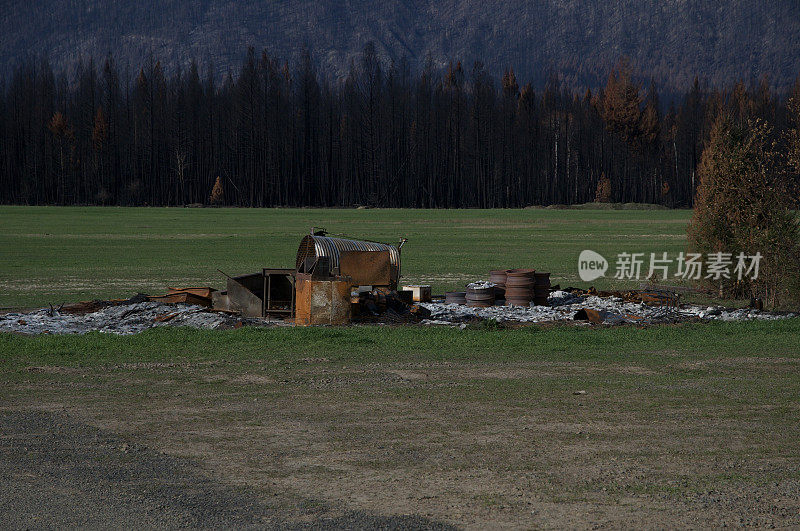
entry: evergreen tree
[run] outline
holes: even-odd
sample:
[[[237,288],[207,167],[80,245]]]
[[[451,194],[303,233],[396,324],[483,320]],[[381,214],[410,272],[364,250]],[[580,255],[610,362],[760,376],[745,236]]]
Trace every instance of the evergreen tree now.
[[[800,251],[797,220],[794,212],[787,179],[774,144],[770,139],[772,129],[762,120],[749,121],[742,125],[736,123],[727,115],[723,114],[715,121],[707,147],[704,151],[698,173],[700,180],[693,216],[688,231],[690,250],[703,254],[706,259],[712,253],[730,253],[729,257],[736,265],[740,252],[747,256],[761,255],[758,278],[753,281],[750,275],[738,280],[738,275],[731,274],[730,278],[706,278],[705,281],[725,294],[758,297],[773,305],[797,298]]]

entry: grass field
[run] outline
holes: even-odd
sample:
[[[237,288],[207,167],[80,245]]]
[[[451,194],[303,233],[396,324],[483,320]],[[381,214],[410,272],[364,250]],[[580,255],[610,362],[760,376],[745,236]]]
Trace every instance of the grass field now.
[[[239,209],[0,207],[0,307],[28,307],[96,298],[126,297],[136,292],[161,293],[171,285],[200,285],[224,286],[224,278],[216,268],[231,274],[254,272],[263,267],[293,267],[299,241],[313,226],[326,228],[328,232],[396,243],[401,236],[410,239],[403,250],[403,273],[405,283],[430,283],[436,292],[463,286],[465,281],[486,277],[489,269],[505,267],[531,267],[552,272],[553,283],[578,284],[577,255],[586,248],[601,252],[610,262],[618,252],[671,252],[685,251],[685,229],[690,212],[663,210],[405,210]],[[609,287],[608,280],[597,285]]]
[[[106,335],[26,337],[0,333],[0,413],[27,411],[56,412],[170,455],[195,460],[211,480],[245,490],[285,512],[287,522],[313,523],[317,517],[360,509],[379,515],[414,514],[463,527],[636,527],[799,526],[800,510],[800,319],[775,322],[690,324],[642,328],[541,326],[508,329],[486,326],[465,329],[369,326],[330,328],[209,331],[158,329],[127,338]],[[390,240],[408,236],[403,265],[409,281],[430,281],[438,292],[497,266],[533,265],[553,272],[555,282],[577,283],[576,256],[585,247],[604,253],[682,251],[687,211],[593,211],[559,210],[490,211],[76,209],[0,208],[2,306],[20,306],[158,290],[173,284],[220,283],[216,267],[233,274],[292,263],[299,238],[313,225],[356,236]],[[5,479],[21,493],[33,482],[29,470],[17,470]],[[0,438],[0,462],[6,442],[20,436],[4,432]],[[41,504],[38,521],[48,523],[48,506]],[[7,503],[0,488],[0,520]]]

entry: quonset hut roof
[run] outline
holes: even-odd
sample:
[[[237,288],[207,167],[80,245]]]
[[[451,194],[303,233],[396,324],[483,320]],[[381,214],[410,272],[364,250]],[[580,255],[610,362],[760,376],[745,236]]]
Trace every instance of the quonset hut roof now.
[[[392,269],[392,276],[395,282],[399,279],[400,267],[400,251],[398,246],[383,243],[317,235],[307,235],[302,239],[297,253],[296,266],[298,270],[307,258],[329,257],[331,269],[338,269],[340,264],[340,253],[346,251],[389,251],[390,261]]]

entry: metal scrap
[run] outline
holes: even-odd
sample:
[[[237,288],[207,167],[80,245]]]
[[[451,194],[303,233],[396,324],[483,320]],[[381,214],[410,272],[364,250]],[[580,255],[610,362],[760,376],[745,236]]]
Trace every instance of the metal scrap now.
[[[390,251],[376,251],[342,250],[339,256],[339,276],[349,276],[355,286],[363,285],[392,287],[393,281],[393,274]]]
[[[75,303],[62,305],[59,309],[59,313],[77,315],[84,315],[96,312],[104,308],[111,306],[116,306],[133,304],[150,300],[147,294],[138,293],[128,299],[119,299],[82,301]]]
[[[341,253],[357,251],[389,253],[389,284],[383,284],[385,277],[382,270],[375,270],[379,273],[374,279],[367,275],[368,271],[356,271],[361,285],[386,285],[392,289],[396,289],[401,274],[400,261],[400,251],[406,240],[402,239],[398,245],[336,237],[325,236],[323,231],[313,231],[303,238],[297,252],[295,267],[299,272],[308,259],[316,260],[323,256],[330,260],[330,274],[335,275],[353,274],[353,269],[348,273],[342,270]],[[354,260],[359,260],[355,257],[350,257]],[[345,269],[349,265],[345,263]]]
[[[227,309],[238,312],[242,315],[248,317],[262,317],[263,313],[263,289],[264,285],[262,272],[234,277],[228,277],[227,282]]]
[[[600,323],[604,321],[606,313],[601,311],[589,308],[582,308],[577,311],[573,317],[573,320],[580,321],[589,321],[595,323]]]
[[[467,285],[466,297],[466,305],[472,307],[489,307],[495,304],[495,284],[488,282],[481,281],[479,282],[474,282]]]
[[[507,271],[505,287],[505,300],[508,305],[527,307],[533,299],[534,277],[535,270],[531,269],[513,269]]]
[[[151,296],[147,299],[154,302],[159,302],[167,304],[179,304],[177,303],[189,304],[207,307],[212,307],[212,301],[211,297],[205,297],[190,291],[173,290],[173,288],[170,288],[171,292],[165,295],[159,296]]]
[[[333,277],[329,279],[315,279],[311,274],[298,273],[296,279],[296,300],[295,323],[302,326],[323,324],[338,325],[349,323],[351,318],[351,280],[347,277]]]

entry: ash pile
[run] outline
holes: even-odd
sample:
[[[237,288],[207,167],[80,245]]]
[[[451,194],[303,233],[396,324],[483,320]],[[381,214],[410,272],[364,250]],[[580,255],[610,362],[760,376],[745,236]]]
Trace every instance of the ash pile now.
[[[94,331],[122,335],[128,335],[138,333],[150,328],[168,326],[180,326],[201,329],[230,329],[261,324],[259,321],[225,313],[209,311],[209,307],[192,304],[167,303],[151,301],[149,297],[141,295],[125,301],[92,301],[56,308],[45,308],[26,313],[11,313],[0,315],[0,331],[28,334],[83,334]]]
[[[679,293],[662,289],[649,289],[625,291],[600,291],[592,289],[550,287],[549,273],[539,273],[532,269],[492,270],[488,281],[478,281],[468,284],[465,292],[448,292],[421,305],[432,314],[422,323],[450,325],[479,319],[513,323],[543,323],[558,322],[608,324],[663,324],[693,321],[713,321],[773,320],[796,317],[795,313],[782,313],[766,312],[756,307],[734,309],[686,304],[681,304]]]

